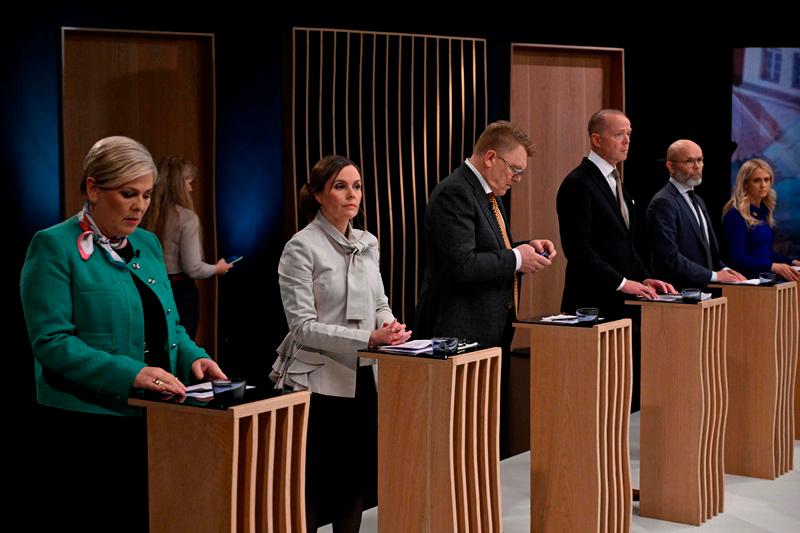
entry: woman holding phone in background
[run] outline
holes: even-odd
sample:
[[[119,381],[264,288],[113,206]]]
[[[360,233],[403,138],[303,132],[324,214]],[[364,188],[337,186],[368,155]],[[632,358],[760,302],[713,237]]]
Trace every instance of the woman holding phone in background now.
[[[162,160],[159,171],[160,180],[156,185],[151,206],[143,222],[144,228],[157,234],[163,246],[164,258],[179,314],[182,324],[191,338],[195,339],[199,318],[199,297],[195,280],[227,273],[233,266],[224,259],[219,259],[216,264],[204,263],[203,258],[200,222],[195,212],[191,196],[192,182],[197,177],[197,168],[193,163],[177,155],[172,155]]]

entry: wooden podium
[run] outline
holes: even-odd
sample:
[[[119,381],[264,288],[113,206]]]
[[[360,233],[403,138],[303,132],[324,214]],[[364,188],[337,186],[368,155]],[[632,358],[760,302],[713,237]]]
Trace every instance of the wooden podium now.
[[[478,531],[486,533],[502,532],[499,469],[499,400],[501,348],[488,348],[440,359],[362,351],[358,355],[378,359],[378,474],[379,528],[380,532],[439,533]]]
[[[794,401],[798,343],[798,314],[797,283],[785,282],[770,286],[757,286],[722,284],[711,284],[722,289],[722,293],[728,300],[728,317],[727,362],[729,393],[729,405],[725,443],[725,473],[769,479],[773,479],[793,469]]]
[[[515,323],[515,327],[530,330],[531,358],[531,532],[630,532],[632,505],[629,454],[629,417],[632,377],[631,320],[625,319],[591,324],[560,325],[538,321]]]
[[[131,398],[129,404],[147,408],[149,495],[150,533],[185,531],[201,533],[273,531],[305,533],[305,445],[310,392],[295,392],[223,408],[199,407]]]
[[[725,297],[706,300],[695,304],[636,301],[626,303],[641,306],[640,512],[640,516],[698,525],[722,512],[724,504],[724,441],[728,394],[726,375],[726,347],[727,301]]]

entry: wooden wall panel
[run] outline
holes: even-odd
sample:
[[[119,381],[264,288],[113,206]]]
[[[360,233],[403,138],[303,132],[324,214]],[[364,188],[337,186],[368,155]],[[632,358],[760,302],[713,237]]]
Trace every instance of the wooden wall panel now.
[[[524,276],[521,288],[520,317],[529,317],[560,310],[566,262],[560,242],[556,205],[556,194],[563,179],[591,149],[586,127],[590,116],[601,108],[612,107],[624,109],[623,49],[619,49],[513,44],[511,50],[511,78],[510,119],[528,133],[536,146],[536,154],[529,164],[527,173],[511,192],[511,227],[515,239],[546,238],[554,242],[560,255],[551,268],[537,274]],[[527,346],[527,334],[516,338],[513,346]]]
[[[77,213],[83,203],[79,188],[84,157],[91,146],[100,138],[112,135],[124,135],[142,142],[150,151],[157,163],[168,155],[179,154],[197,164],[199,176],[193,183],[193,199],[203,230],[205,256],[208,262],[216,262],[217,256],[214,186],[215,174],[214,40],[212,34],[185,34],[63,28],[62,96],[63,145],[63,214],[65,218]],[[199,282],[201,312],[197,338],[199,344],[216,353],[216,316],[217,280],[213,277]]]

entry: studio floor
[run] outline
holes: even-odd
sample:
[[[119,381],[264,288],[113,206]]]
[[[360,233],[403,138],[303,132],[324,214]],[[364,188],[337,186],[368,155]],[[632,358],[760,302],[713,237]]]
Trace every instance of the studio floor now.
[[[795,469],[773,481],[732,475],[725,475],[725,507],[724,512],[698,527],[642,517],[638,516],[638,502],[634,502],[631,532],[635,533],[654,532],[690,532],[709,531],[730,533],[755,532],[796,533],[800,531],[800,442],[796,440],[794,446]],[[530,489],[529,478],[530,454],[526,452],[502,461],[502,508],[504,533],[530,533]],[[638,488],[639,468],[639,412],[631,416],[630,432],[632,485]],[[364,513],[361,533],[374,533],[378,531],[377,509],[373,508]],[[332,533],[332,528],[328,526],[319,529],[319,533]]]

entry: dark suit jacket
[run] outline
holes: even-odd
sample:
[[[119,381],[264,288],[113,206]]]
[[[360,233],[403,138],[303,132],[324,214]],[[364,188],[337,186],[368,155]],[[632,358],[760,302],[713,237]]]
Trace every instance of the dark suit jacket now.
[[[673,183],[669,182],[653,197],[647,211],[647,226],[652,256],[652,267],[657,277],[678,287],[705,287],[710,281],[712,270],[708,267],[703,233],[692,210]],[[713,270],[719,270],[724,267],[719,258],[719,248],[704,201],[699,196],[695,195],[704,217],[708,231]]]
[[[488,345],[496,346],[504,344],[503,334],[509,319],[509,315],[513,316],[513,283],[516,261],[514,252],[505,248],[500,228],[492,211],[489,201],[476,176],[466,164],[462,165],[435,187],[427,206],[425,220],[427,263],[424,279],[416,311],[415,337],[449,336],[473,339]],[[502,201],[498,200],[507,228],[509,228]]]
[[[615,319],[624,315],[624,294],[616,290],[624,278],[640,281],[650,276],[634,248],[633,232],[636,220],[634,205],[627,192],[622,191],[629,210],[630,230],[625,226],[617,201],[604,177],[596,165],[585,157],[580,165],[567,175],[559,189],[557,197],[557,209],[562,247],[567,260],[565,283],[562,301],[562,311],[572,313],[579,307],[599,307],[602,316]]]

